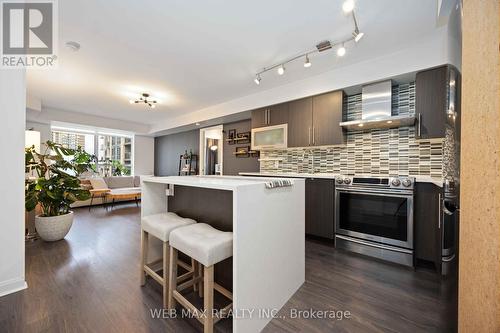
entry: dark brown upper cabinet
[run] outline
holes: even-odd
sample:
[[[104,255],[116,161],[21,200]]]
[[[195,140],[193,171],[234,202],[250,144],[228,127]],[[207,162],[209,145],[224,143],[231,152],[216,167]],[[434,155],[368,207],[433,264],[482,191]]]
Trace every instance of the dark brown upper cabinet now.
[[[319,146],[341,144],[344,142],[344,138],[343,131],[339,124],[342,120],[343,91],[336,91],[312,97],[313,98],[313,113],[312,145]]]
[[[342,119],[343,91],[336,91],[316,96],[293,101],[289,103],[288,142],[288,147],[296,147],[319,146],[341,144],[345,141],[342,129],[339,125]]]
[[[343,91],[336,91],[320,95],[258,109],[252,111],[252,128],[278,125],[288,123],[288,147],[302,147],[332,145],[340,144],[344,143],[344,136],[343,131],[339,124],[342,120]]]
[[[313,97],[293,101],[289,103],[288,137],[288,147],[303,147],[310,146],[312,142],[312,123],[313,117],[312,113],[313,101]]]
[[[256,128],[261,127],[277,125],[288,123],[288,103],[279,104],[263,108],[254,110],[252,110],[252,128]]]
[[[271,126],[283,124],[288,123],[289,115],[289,103],[281,103],[283,104],[279,104],[268,107],[268,125]]]
[[[267,123],[267,106],[266,108],[256,109],[257,110],[252,110],[251,115],[251,120],[252,128],[256,128],[268,126]]]
[[[428,70],[417,73],[416,78],[416,114],[417,120],[416,133],[416,137],[421,139],[438,138],[443,138],[445,135],[445,128],[447,100],[447,90],[448,68],[447,66],[437,68]]]

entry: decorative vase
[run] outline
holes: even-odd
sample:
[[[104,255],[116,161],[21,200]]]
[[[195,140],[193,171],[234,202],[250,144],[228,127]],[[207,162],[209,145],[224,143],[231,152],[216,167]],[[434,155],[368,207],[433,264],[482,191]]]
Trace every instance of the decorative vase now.
[[[40,216],[35,216],[35,226],[37,231],[41,238],[45,241],[57,241],[63,239],[67,234],[71,228],[74,217],[72,210],[67,214],[62,215],[46,217]]]

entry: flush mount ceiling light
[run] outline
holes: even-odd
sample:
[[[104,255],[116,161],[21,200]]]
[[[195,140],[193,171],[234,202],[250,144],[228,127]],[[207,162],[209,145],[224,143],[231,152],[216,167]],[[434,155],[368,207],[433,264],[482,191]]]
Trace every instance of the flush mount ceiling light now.
[[[147,105],[152,108],[155,108],[155,106],[157,103],[157,101],[153,99],[150,99],[150,94],[148,93],[142,93],[141,97],[138,98],[140,99],[130,100],[129,103],[132,104],[136,104],[143,103]]]
[[[345,44],[352,41],[358,43],[364,35],[364,33],[360,31],[355,14],[355,4],[354,0],[346,0],[342,6],[343,12],[346,14],[350,14],[354,23],[354,30],[349,38],[335,42],[326,40],[317,44],[315,48],[304,52],[298,55],[280,62],[274,65],[268,67],[264,67],[260,72],[256,73],[254,81],[256,85],[260,85],[263,73],[276,69],[279,75],[283,75],[285,72],[285,65],[298,59],[305,57],[304,67],[307,68],[311,66],[311,63],[309,59],[309,55],[322,52],[329,50],[338,45],[337,54],[340,57],[344,56],[346,52]]]

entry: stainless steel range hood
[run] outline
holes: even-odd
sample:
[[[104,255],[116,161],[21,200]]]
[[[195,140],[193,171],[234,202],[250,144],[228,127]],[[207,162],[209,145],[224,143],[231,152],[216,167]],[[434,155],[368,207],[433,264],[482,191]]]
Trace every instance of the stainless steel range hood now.
[[[361,130],[379,128],[392,128],[404,126],[412,126],[415,122],[415,117],[411,116],[392,116],[392,82],[389,80],[373,84],[362,86],[362,115],[361,120],[348,121],[340,123],[340,126],[349,130]]]

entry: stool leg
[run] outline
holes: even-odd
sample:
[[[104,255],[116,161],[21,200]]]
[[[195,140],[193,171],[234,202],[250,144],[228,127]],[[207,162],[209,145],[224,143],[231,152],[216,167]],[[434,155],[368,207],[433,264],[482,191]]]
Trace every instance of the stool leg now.
[[[198,284],[198,294],[201,299],[203,296],[203,283],[200,279],[200,282]],[[198,269],[198,277],[203,277],[203,265],[202,267],[201,263],[197,263]]]
[[[206,316],[204,320],[204,333],[212,333],[214,324],[213,311],[213,305],[214,283],[214,265],[208,267],[204,267],[204,308]]]
[[[177,289],[177,265],[178,253],[177,249],[170,247],[170,252],[169,275],[169,281],[168,281],[170,288],[168,288],[168,309],[174,309],[176,305],[175,303],[175,299],[173,297],[173,291]]]
[[[167,308],[168,304],[168,300],[169,280],[169,270],[168,266],[169,256],[169,247],[168,242],[163,242],[163,308]]]
[[[144,268],[147,262],[148,246],[148,233],[143,230],[141,230],[141,260],[140,265],[141,271],[140,282],[142,287],[145,283],[146,279],[146,274]]]
[[[197,278],[199,275],[199,267],[197,262],[193,259],[191,259],[191,263],[193,271],[193,278]],[[199,283],[195,283],[193,286],[193,290],[195,293],[198,289],[198,287]]]

